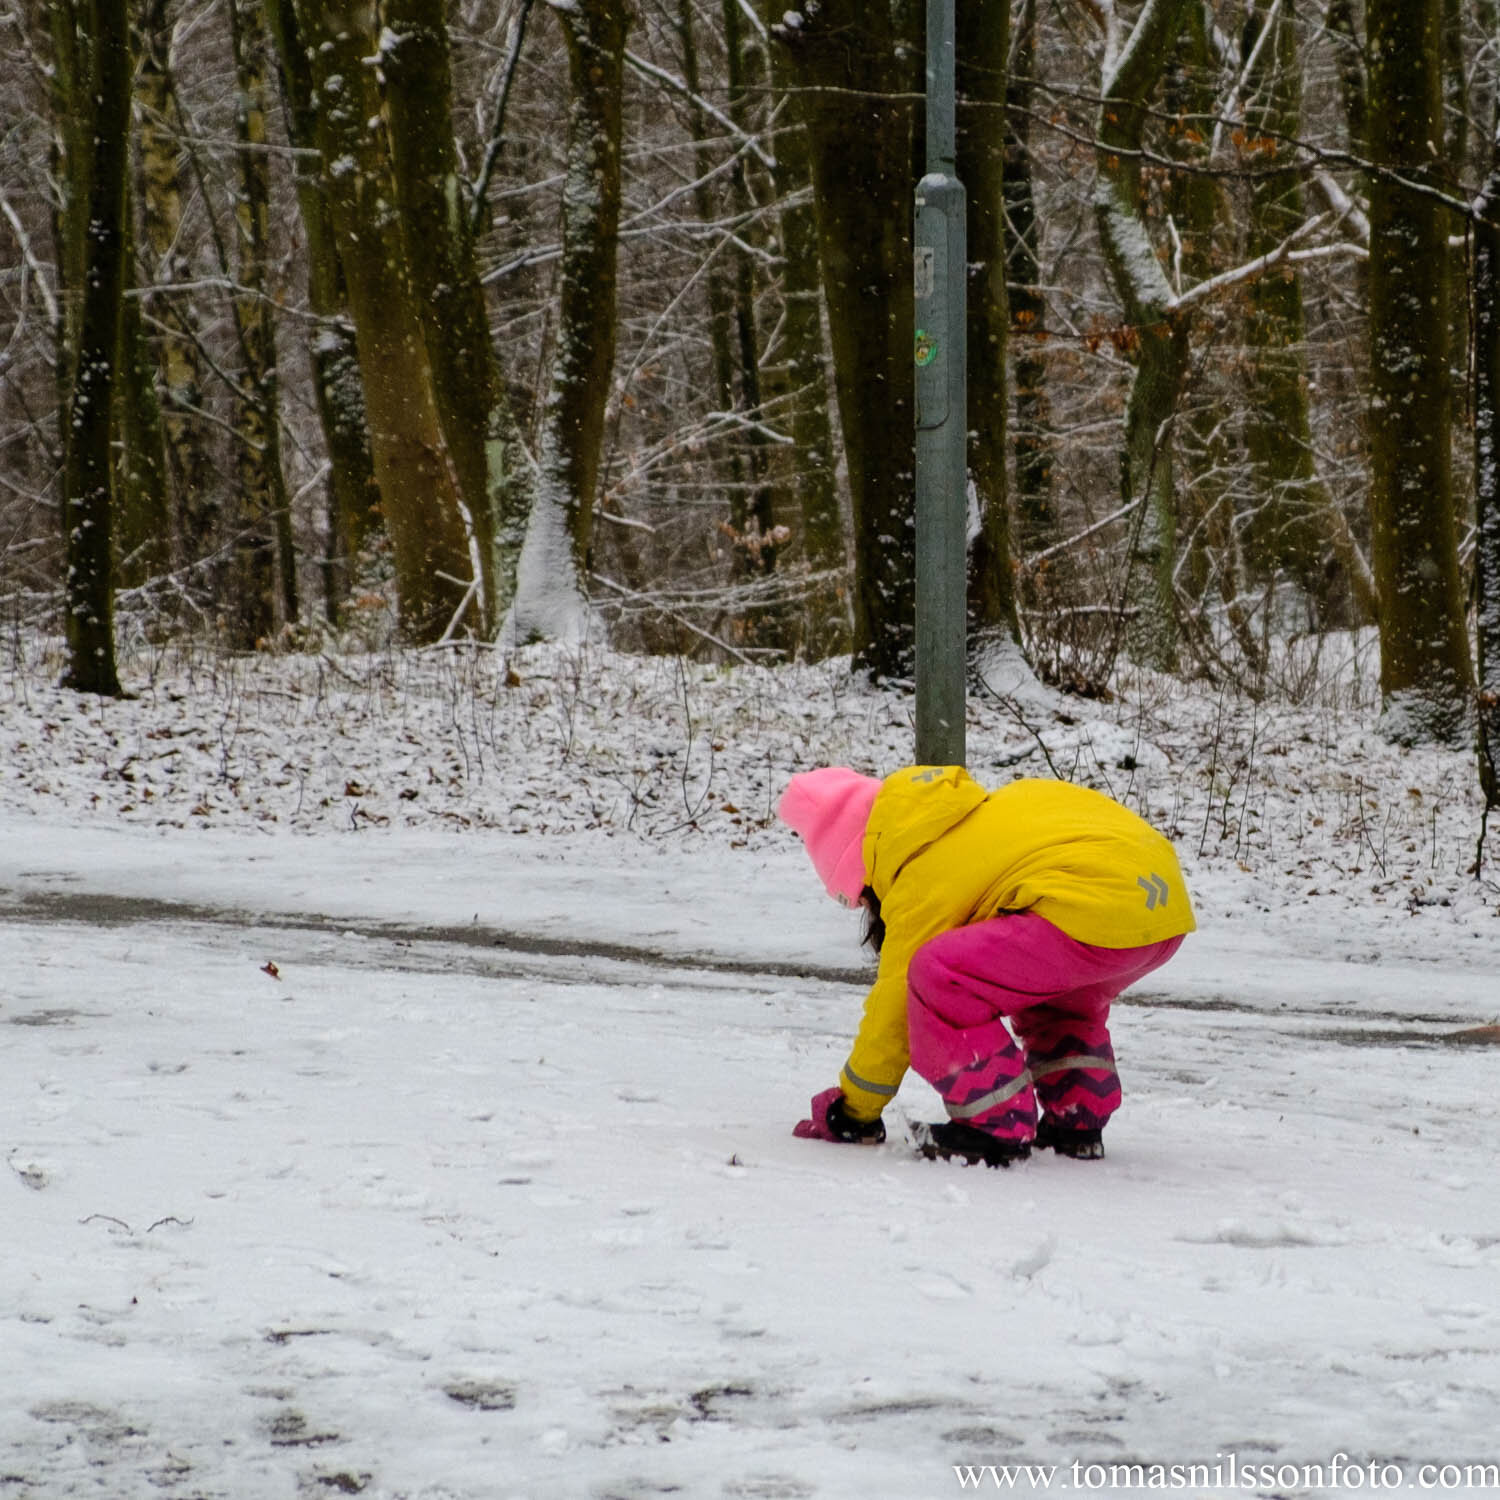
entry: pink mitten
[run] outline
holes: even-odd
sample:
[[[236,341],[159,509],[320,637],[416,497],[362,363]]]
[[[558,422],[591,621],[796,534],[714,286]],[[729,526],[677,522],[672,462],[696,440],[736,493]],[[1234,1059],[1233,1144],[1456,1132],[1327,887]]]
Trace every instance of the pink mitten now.
[[[881,1144],[886,1138],[885,1128],[881,1119],[866,1122],[856,1120],[848,1115],[841,1088],[833,1087],[813,1097],[810,1108],[811,1118],[799,1122],[792,1133],[799,1138],[825,1140],[838,1143]]]

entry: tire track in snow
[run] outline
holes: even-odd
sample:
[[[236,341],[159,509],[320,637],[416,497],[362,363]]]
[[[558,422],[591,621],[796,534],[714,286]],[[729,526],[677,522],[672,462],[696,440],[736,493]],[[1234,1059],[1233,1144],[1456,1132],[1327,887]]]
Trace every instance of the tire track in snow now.
[[[304,913],[261,911],[77,891],[30,891],[0,899],[0,917],[25,924],[82,923],[94,926],[169,924],[360,939],[383,948],[362,959],[341,948],[337,955],[302,952],[298,960],[419,972],[469,972],[507,978],[530,977],[562,984],[594,984],[614,978],[624,983],[700,988],[708,975],[753,990],[774,989],[787,980],[864,990],[872,979],[872,967],[751,960],[607,940],[500,929],[480,924],[423,926]],[[1385,1010],[1364,1011],[1341,1005],[1280,1005],[1274,1010],[1221,995],[1189,996],[1133,991],[1116,1001],[1122,1007],[1264,1018],[1292,1023],[1301,1039],[1353,1046],[1422,1047],[1500,1043],[1500,1029],[1480,1017],[1461,1027],[1450,1014]],[[481,957],[497,951],[506,956],[503,968]],[[462,964],[441,950],[457,950],[469,960]],[[1322,1023],[1312,1030],[1301,1023]]]

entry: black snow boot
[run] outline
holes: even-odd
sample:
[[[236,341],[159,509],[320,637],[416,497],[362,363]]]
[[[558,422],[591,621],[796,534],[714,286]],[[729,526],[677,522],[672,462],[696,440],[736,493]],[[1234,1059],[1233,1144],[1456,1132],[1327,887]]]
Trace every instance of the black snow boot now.
[[[1057,1155],[1082,1160],[1103,1159],[1102,1128],[1067,1127],[1043,1114],[1038,1126],[1034,1143],[1038,1149],[1052,1149]]]
[[[955,1120],[929,1124],[919,1124],[914,1129],[914,1137],[919,1153],[928,1160],[961,1158],[968,1166],[981,1162],[992,1168],[1008,1167],[1011,1163],[1027,1159],[1031,1150],[1029,1142],[1002,1139],[980,1129]]]

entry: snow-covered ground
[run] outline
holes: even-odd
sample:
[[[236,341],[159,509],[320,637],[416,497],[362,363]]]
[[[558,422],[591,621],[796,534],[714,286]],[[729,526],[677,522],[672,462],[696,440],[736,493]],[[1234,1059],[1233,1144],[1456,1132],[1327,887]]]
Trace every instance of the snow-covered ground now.
[[[1038,1158],[1005,1174],[914,1160],[898,1127],[937,1108],[919,1079],[902,1088],[888,1146],[866,1151],[792,1139],[808,1096],[834,1081],[863,997],[856,920],[824,899],[798,845],[768,814],[789,772],[837,760],[884,772],[911,756],[907,700],[855,687],[838,667],[733,672],[532,649],[505,665],[459,653],[225,660],[166,651],[125,664],[134,701],[103,704],[61,692],[41,644],[18,640],[0,677],[0,1201],[0,1497],[270,1497],[354,1493],[411,1500],[633,1500],[656,1495],[932,1500],[967,1492],[1261,1494],[1499,1491],[1500,1215],[1496,1050],[1462,1034],[1500,1022],[1500,886],[1471,875],[1480,807],[1468,756],[1385,746],[1354,677],[1297,710],[1144,679],[1113,704],[1051,698],[1032,689],[974,700],[969,763],[981,780],[1063,773],[1113,791],[1175,834],[1201,929],[1114,1017],[1126,1095],[1102,1164]]]

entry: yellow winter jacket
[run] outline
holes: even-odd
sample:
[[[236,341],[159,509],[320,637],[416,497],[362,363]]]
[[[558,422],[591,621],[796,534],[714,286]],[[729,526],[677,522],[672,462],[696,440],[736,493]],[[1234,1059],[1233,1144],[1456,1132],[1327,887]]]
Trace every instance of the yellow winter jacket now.
[[[1141,947],[1192,931],[1196,925],[1176,855],[1169,841],[1130,810],[1097,791],[1059,781],[1023,779],[987,794],[961,767],[908,767],[886,778],[871,810],[862,847],[867,882],[879,899],[886,931],[876,980],[866,1000],[862,1023],[840,1080],[851,1116],[873,1120],[896,1091],[908,1067],[907,968],[918,948],[943,931],[1005,913],[1032,911],[1080,942],[1107,948]]]

